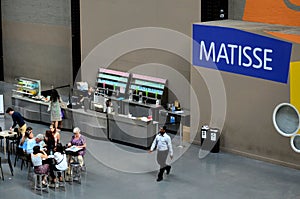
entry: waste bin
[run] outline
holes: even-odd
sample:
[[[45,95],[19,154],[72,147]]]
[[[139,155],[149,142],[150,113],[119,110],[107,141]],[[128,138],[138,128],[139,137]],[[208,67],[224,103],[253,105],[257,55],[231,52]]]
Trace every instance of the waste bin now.
[[[201,149],[204,150],[209,151],[213,153],[218,153],[220,149],[220,130],[216,128],[210,128],[206,125],[201,127]]]
[[[204,141],[207,137],[208,129],[209,131],[209,126],[208,125],[204,125],[203,127],[202,125],[201,132],[201,146],[202,146]]]
[[[211,141],[213,148],[212,146],[211,152],[214,153],[218,153],[220,150],[220,130],[216,128],[210,128],[208,132],[208,133],[210,136],[210,143]]]

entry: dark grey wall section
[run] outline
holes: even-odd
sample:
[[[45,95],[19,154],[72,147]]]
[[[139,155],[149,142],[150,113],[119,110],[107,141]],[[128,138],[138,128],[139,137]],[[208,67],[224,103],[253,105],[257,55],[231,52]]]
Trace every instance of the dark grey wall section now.
[[[16,77],[22,76],[42,80],[42,90],[49,89],[52,85],[57,86],[66,85],[71,83],[72,74],[71,55],[71,41],[70,12],[70,0],[13,0],[15,1],[2,0],[3,39],[4,69],[5,81],[10,82],[14,82]]]
[[[12,0],[2,0],[3,18],[4,20],[20,22],[29,23],[48,24],[55,25],[70,26],[70,0]]]

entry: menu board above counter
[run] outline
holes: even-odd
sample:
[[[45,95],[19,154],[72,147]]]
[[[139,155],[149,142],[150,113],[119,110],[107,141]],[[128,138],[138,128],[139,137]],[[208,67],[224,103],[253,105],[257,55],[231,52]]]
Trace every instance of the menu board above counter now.
[[[109,96],[123,97],[125,96],[128,83],[130,77],[130,73],[124,72],[108,69],[103,68],[99,68],[96,84],[97,84],[97,91],[99,94],[101,93],[105,94]]]
[[[143,75],[133,73],[130,82],[129,91],[133,96],[132,95],[133,100],[145,102],[151,104],[155,104],[158,99],[161,102],[158,104],[166,104],[167,102],[167,86],[166,88],[167,80],[165,79]]]
[[[97,87],[95,94],[95,102],[98,103],[104,104],[103,100],[100,99],[104,97],[109,98],[115,98],[119,100],[127,100],[129,102],[153,105],[166,105],[168,102],[167,79],[160,78],[151,76],[133,73],[125,72],[109,69],[103,68],[99,68],[96,81]]]

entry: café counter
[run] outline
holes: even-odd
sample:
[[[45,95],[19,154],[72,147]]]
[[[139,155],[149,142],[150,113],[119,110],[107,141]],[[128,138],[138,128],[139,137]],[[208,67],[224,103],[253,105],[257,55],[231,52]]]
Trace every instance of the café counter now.
[[[90,110],[85,111],[84,109],[78,109],[62,108],[63,114],[64,116],[62,122],[63,122],[62,127],[67,130],[71,130],[75,127],[80,127],[81,131],[93,137],[98,138],[107,138],[106,130],[107,128],[107,119],[106,114]],[[50,117],[50,112],[46,110],[48,110],[49,102],[46,102],[29,98],[17,95],[12,95],[12,103],[14,110],[19,111],[26,120],[34,122],[38,122],[47,124],[51,124]]]
[[[82,108],[76,109],[66,108],[62,108],[64,113],[63,125],[63,129],[71,130],[75,127],[79,127],[84,134],[96,139],[109,139],[112,141],[119,141],[125,143],[147,148],[150,146],[155,135],[158,131],[158,122],[157,122],[143,118],[128,117],[128,115],[109,113],[110,114],[95,111],[93,110],[85,110]],[[47,111],[49,102],[46,102],[16,95],[12,95],[12,104],[15,110],[21,113],[26,120],[34,122],[39,122],[47,124],[51,124],[50,117],[50,112]]]
[[[47,111],[49,106],[49,102],[42,101],[29,98],[18,95],[13,95],[12,98],[12,103],[14,110],[20,112],[23,117],[27,120],[35,122],[39,122],[43,123],[50,124],[50,111]],[[63,108],[64,117],[63,122],[63,128],[66,129],[72,129],[73,125],[72,111],[71,110],[67,108]]]
[[[145,148],[149,148],[155,136],[158,131],[158,122],[152,120],[148,120],[148,119],[144,117],[142,118],[132,117],[127,115],[117,114],[107,114],[108,122],[108,138],[113,141],[118,141],[133,145],[138,146]]]
[[[189,124],[189,112],[185,111],[181,113],[166,111],[162,110],[161,107],[148,107],[142,104],[137,104],[129,105],[126,100],[121,107],[126,114],[105,113],[83,108],[75,109],[67,108],[62,108],[64,116],[62,123],[62,128],[66,130],[71,130],[75,127],[79,127],[84,134],[92,138],[104,140],[108,139],[112,141],[120,142],[145,148],[149,148],[158,130],[158,125],[167,125],[167,127],[171,127],[175,124],[168,124],[169,118],[167,117],[175,116],[175,123],[177,120],[180,125],[179,129],[181,138],[183,133],[182,126]],[[29,121],[50,124],[50,113],[48,110],[49,102],[46,102],[17,95],[12,95],[12,104],[15,110],[21,113],[25,119]],[[150,109],[154,118],[150,120],[146,117],[133,117],[130,115],[147,115],[149,111]],[[94,103],[93,107],[97,107]]]

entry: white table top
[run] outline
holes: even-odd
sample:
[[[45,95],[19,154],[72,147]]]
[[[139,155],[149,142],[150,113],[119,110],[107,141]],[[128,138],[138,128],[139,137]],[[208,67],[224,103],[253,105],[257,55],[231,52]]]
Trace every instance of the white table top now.
[[[6,137],[10,137],[16,135],[17,133],[18,132],[14,132],[9,130],[4,130],[0,132],[0,136]]]

